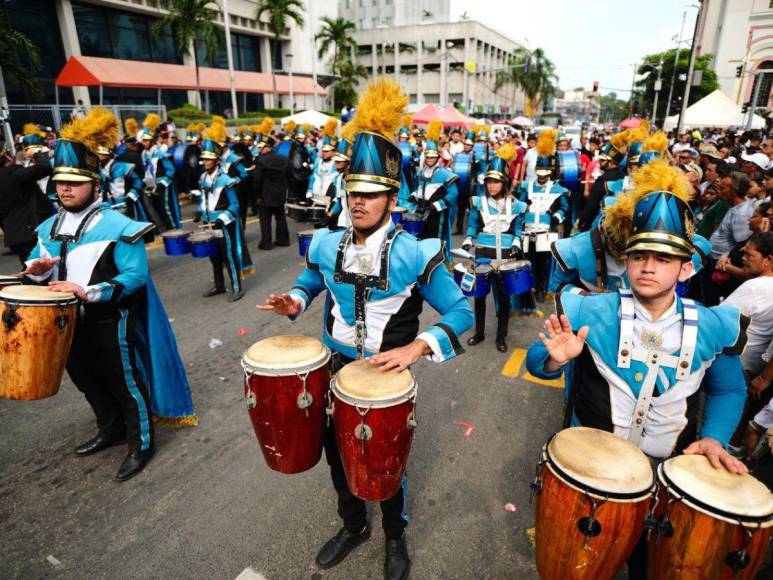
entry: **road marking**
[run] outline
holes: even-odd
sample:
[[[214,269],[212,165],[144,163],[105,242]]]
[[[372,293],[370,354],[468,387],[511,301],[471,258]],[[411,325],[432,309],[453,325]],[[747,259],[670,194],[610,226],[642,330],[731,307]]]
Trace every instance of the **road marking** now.
[[[264,576],[256,571],[250,567],[243,570],[234,580],[268,580]]]
[[[513,378],[520,376],[522,367],[527,354],[527,349],[516,348],[513,352],[501,371],[501,375]],[[526,370],[522,376],[523,379],[542,386],[564,389],[564,376],[562,375],[557,379],[547,380],[549,379],[541,379],[534,376]]]

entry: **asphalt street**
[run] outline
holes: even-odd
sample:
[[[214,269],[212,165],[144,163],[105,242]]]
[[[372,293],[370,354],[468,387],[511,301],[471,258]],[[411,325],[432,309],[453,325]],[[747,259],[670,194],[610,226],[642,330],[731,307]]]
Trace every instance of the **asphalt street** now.
[[[251,427],[243,397],[240,356],[254,341],[277,334],[321,335],[322,298],[295,322],[253,308],[270,294],[287,290],[304,266],[293,235],[293,246],[266,252],[257,250],[258,227],[253,217],[246,234],[257,272],[245,280],[247,297],[231,305],[221,296],[205,299],[200,295],[210,287],[210,262],[164,255],[162,247],[149,248],[151,273],[172,324],[188,374],[200,424],[188,429],[157,428],[157,454],[142,475],[122,484],[113,478],[127,450],[118,446],[87,458],[75,457],[73,449],[96,433],[94,417],[86,402],[66,376],[56,397],[34,402],[0,400],[0,578],[133,579],[233,579],[241,575],[268,579],[365,579],[382,577],[384,545],[378,506],[368,508],[374,532],[370,540],[334,569],[322,571],[313,562],[318,549],[341,527],[324,457],[310,472],[286,476],[267,469]],[[528,530],[534,526],[528,488],[542,444],[560,425],[561,389],[524,378],[523,351],[536,337],[541,321],[534,318],[511,318],[508,354],[494,349],[494,308],[490,301],[487,340],[454,359],[440,364],[422,361],[413,368],[418,382],[418,427],[410,454],[407,539],[416,579],[493,579],[537,577]],[[0,274],[18,271],[16,257],[0,257]],[[427,307],[421,317],[429,325],[438,315]],[[209,348],[213,337],[222,341],[222,347]],[[291,232],[309,227],[291,222]]]

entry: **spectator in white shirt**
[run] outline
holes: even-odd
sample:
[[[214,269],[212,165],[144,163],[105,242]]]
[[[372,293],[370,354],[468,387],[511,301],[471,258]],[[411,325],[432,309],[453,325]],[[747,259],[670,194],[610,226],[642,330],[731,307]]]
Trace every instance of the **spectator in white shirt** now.
[[[717,229],[711,236],[710,240],[712,245],[711,256],[714,260],[729,252],[734,245],[749,238],[752,233],[748,226],[749,220],[754,212],[754,205],[745,199],[749,188],[749,178],[741,172],[734,172],[720,180],[720,195],[733,206],[726,213]]]

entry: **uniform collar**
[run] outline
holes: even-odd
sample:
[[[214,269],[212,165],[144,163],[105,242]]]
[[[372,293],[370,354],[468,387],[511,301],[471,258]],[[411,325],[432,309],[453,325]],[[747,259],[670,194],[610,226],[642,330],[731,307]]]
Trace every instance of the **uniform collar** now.
[[[632,293],[634,304],[634,310],[636,318],[648,323],[662,323],[671,319],[677,312],[677,296],[674,294],[672,303],[666,311],[657,320],[653,320],[651,315],[644,305],[639,302],[635,294]]]

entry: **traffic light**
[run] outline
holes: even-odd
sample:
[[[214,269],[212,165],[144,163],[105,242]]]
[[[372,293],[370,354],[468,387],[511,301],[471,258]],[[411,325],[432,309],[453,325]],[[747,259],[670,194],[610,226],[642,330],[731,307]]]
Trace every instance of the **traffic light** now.
[[[740,65],[736,67],[736,72],[735,76],[736,78],[740,78],[742,74],[743,69],[743,65]]]
[[[751,105],[751,101],[744,102],[741,109],[743,114],[749,113],[748,112],[748,111]]]
[[[529,73],[529,72],[531,65],[531,55],[528,55],[525,61],[524,66],[524,73]]]
[[[599,82],[597,81],[593,81],[593,92],[596,93],[598,92]]]

